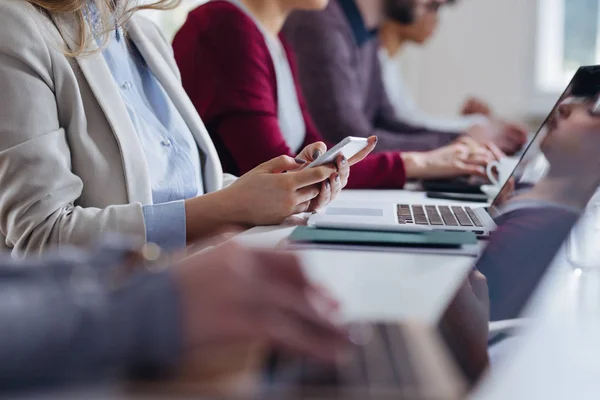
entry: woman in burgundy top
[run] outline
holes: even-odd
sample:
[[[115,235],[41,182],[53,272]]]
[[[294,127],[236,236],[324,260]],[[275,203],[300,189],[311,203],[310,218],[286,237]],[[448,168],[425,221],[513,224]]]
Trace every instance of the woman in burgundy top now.
[[[294,56],[279,34],[287,16],[295,9],[321,9],[326,6],[328,0],[215,0],[199,7],[190,13],[187,21],[176,36],[173,45],[185,89],[195,105],[214,141],[225,171],[235,174],[243,174],[265,161],[284,154],[294,157],[305,145],[323,140],[309,116],[296,79]],[[492,153],[472,140],[462,138],[450,145],[430,152],[385,152],[369,155],[361,163],[354,165],[347,184],[347,188],[401,188],[408,178],[423,179],[448,177],[472,174],[484,174],[484,166],[495,157]]]

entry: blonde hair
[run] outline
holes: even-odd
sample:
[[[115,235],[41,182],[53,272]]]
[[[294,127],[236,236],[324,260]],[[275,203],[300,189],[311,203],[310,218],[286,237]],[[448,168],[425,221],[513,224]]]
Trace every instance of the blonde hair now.
[[[101,47],[107,43],[109,33],[115,29],[115,25],[121,27],[132,17],[135,12],[146,9],[161,10],[168,10],[174,8],[180,4],[181,0],[154,0],[150,1],[146,0],[26,0],[48,15],[72,15],[76,18],[77,47],[67,52],[67,56],[77,56],[85,53],[92,38],[87,27],[86,16],[86,11],[89,3],[94,3],[99,11],[101,32],[98,32],[100,40]]]

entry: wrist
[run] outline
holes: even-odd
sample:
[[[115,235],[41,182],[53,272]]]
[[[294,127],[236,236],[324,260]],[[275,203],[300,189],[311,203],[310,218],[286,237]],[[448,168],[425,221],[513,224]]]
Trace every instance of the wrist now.
[[[245,224],[245,213],[235,202],[235,195],[231,194],[230,187],[216,192],[185,200],[187,242],[191,243],[215,233],[224,227],[230,225]]]
[[[421,178],[424,170],[426,169],[426,160],[424,154],[426,153],[416,152],[407,152],[399,154],[403,162],[406,176],[407,179]]]

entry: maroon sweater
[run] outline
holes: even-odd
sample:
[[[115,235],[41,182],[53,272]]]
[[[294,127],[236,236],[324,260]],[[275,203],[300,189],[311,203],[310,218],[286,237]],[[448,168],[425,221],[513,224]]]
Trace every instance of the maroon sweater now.
[[[173,45],[176,59],[182,74],[183,85],[205,123],[218,151],[225,171],[239,175],[247,172],[262,163],[281,155],[296,156],[287,145],[278,125],[277,82],[275,68],[265,40],[254,22],[234,5],[225,1],[213,1],[199,7],[190,13],[188,19],[176,36]],[[386,152],[371,155],[352,167],[348,188],[401,188],[406,180],[403,163],[398,152]],[[297,82],[296,83],[299,100],[306,125],[306,135],[303,146],[319,141],[325,141],[316,128],[308,113]],[[295,58],[284,43],[294,76],[296,78]]]

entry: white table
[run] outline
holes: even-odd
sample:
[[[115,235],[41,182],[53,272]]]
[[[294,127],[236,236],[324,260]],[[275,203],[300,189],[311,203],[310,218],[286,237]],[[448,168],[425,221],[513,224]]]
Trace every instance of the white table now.
[[[329,288],[341,302],[343,314],[349,320],[381,319],[386,320],[415,319],[430,324],[436,324],[459,285],[475,262],[474,258],[468,256],[378,252],[315,250],[304,250],[299,252],[305,263],[309,276]],[[398,190],[392,191],[356,191],[348,190],[342,192],[339,201],[374,201],[409,202],[425,204],[462,204],[450,201],[427,199],[424,193]],[[248,246],[275,247],[293,231],[294,227],[279,226],[255,228],[239,236],[237,240]],[[481,203],[469,203],[476,206]]]

